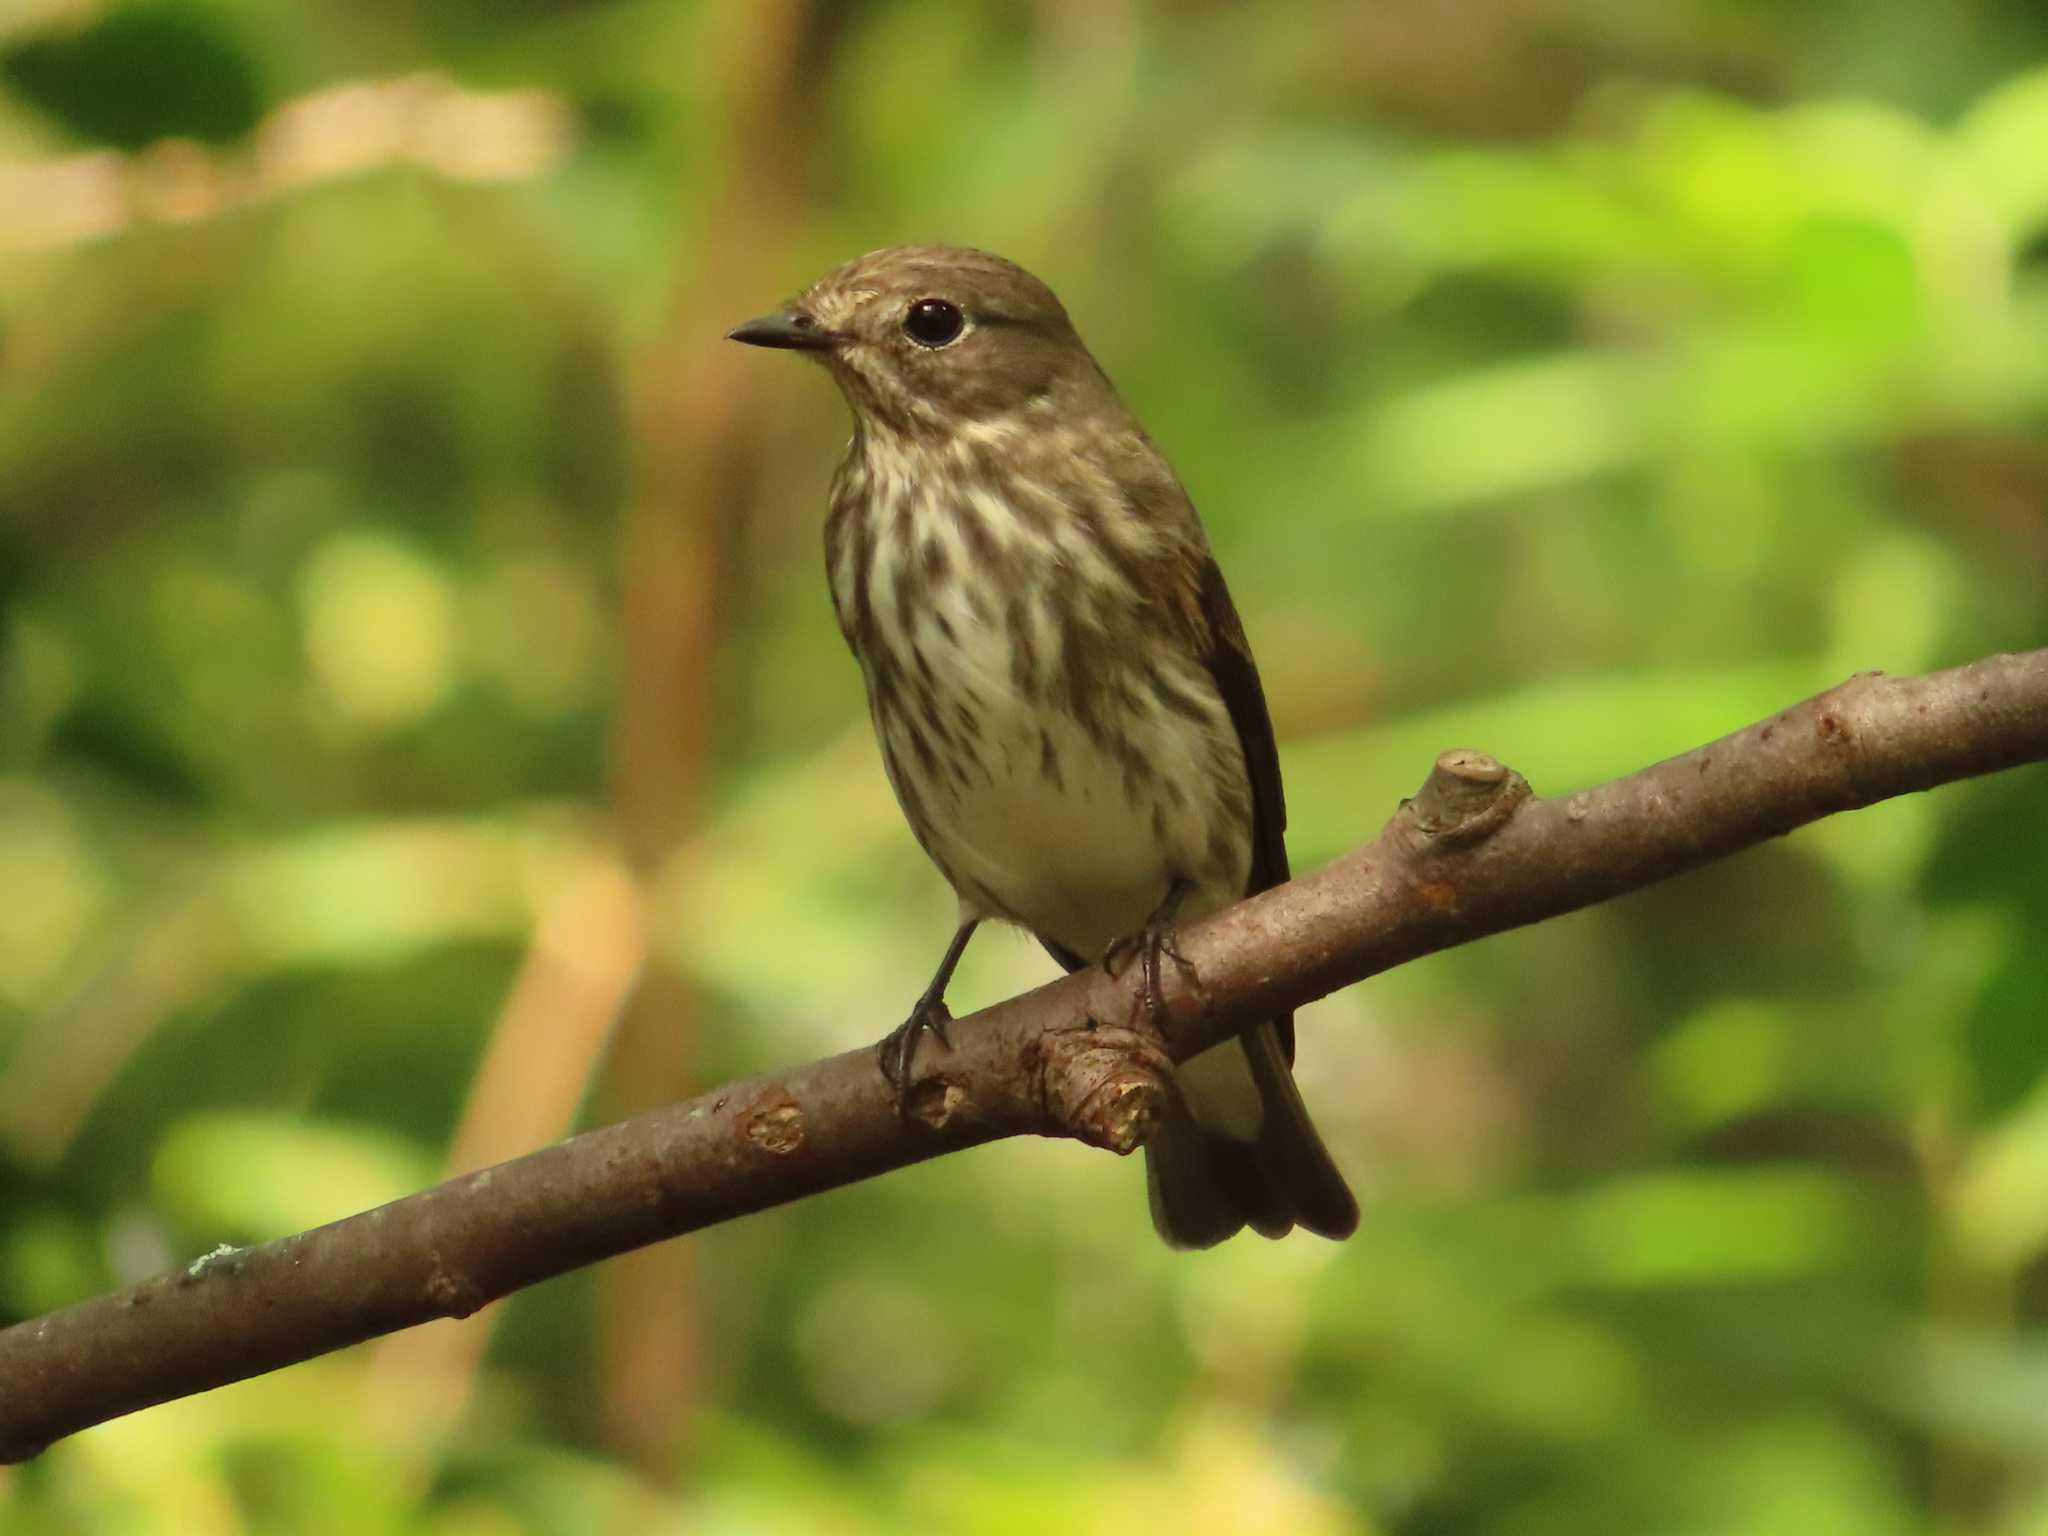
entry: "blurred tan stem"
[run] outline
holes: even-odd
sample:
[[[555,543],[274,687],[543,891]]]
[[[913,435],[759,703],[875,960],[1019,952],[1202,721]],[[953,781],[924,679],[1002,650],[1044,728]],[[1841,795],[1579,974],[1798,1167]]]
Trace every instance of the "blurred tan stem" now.
[[[731,521],[745,499],[750,414],[740,409],[746,379],[722,333],[774,291],[763,271],[795,228],[798,147],[788,119],[807,8],[800,0],[767,0],[742,10],[710,9],[706,23],[718,31],[702,48],[708,97],[723,104],[707,138],[724,150],[724,183],[701,210],[701,237],[680,253],[669,313],[635,370],[634,441],[637,471],[624,540],[626,672],[616,740],[616,810],[621,841],[636,875],[650,888],[696,824],[713,703],[712,674],[720,613],[719,576]],[[687,1430],[697,1359],[688,1248],[670,1243],[632,1255],[602,1275],[600,1392],[606,1437],[653,1471],[668,1466]],[[692,1083],[694,999],[686,981],[656,956],[622,1021],[602,1092],[609,1111],[629,1116],[686,1095]]]
[[[233,935],[204,881],[196,889],[143,916],[66,1006],[55,1008],[32,1022],[0,1080],[0,1144],[34,1167],[54,1167],[62,1158],[104,1094],[165,1022],[236,970],[240,960]]]
[[[446,1172],[451,1177],[495,1164],[567,1133],[646,954],[645,922],[638,887],[618,862],[596,855],[566,873],[544,911],[496,1022],[451,1146]],[[501,1312],[488,1309],[444,1327],[395,1335],[379,1345],[372,1358],[365,1398],[365,1424],[396,1446],[435,1442],[460,1419],[470,1399],[479,1367]]]

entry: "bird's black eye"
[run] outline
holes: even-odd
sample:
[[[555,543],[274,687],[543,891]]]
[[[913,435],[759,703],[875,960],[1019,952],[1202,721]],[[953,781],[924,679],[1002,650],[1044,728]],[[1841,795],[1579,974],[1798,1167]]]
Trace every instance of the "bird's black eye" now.
[[[964,317],[957,306],[943,299],[925,298],[915,302],[909,307],[903,322],[904,331],[920,345],[931,348],[944,347],[959,337],[964,327]]]

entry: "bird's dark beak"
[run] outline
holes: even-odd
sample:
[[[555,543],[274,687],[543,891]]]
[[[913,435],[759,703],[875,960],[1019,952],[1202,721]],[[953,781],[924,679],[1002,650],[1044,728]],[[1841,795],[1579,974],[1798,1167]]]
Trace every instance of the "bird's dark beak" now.
[[[818,326],[812,316],[799,309],[750,320],[727,333],[727,339],[755,346],[800,351],[825,351],[834,347],[839,339],[835,334]]]

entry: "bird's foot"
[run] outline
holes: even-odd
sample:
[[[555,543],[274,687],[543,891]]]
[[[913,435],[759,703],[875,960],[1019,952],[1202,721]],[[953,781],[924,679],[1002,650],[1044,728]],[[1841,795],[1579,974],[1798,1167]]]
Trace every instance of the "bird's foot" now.
[[[1177,882],[1166,899],[1141,930],[1112,942],[1104,954],[1103,969],[1113,978],[1120,978],[1135,959],[1142,964],[1143,985],[1139,1000],[1154,1028],[1164,1027],[1163,969],[1169,959],[1185,983],[1199,993],[1203,986],[1199,972],[1178,945],[1173,916],[1186,892],[1185,883]]]
[[[953,1020],[940,993],[928,992],[917,1001],[905,1022],[880,1040],[875,1048],[879,1070],[895,1092],[899,1113],[908,1116],[913,1062],[920,1037],[928,1032],[950,1051],[951,1045],[946,1026]]]

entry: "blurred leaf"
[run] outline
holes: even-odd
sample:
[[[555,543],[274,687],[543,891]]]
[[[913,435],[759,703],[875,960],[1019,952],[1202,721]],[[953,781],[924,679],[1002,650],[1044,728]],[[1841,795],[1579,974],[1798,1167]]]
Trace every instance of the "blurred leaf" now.
[[[1872,1237],[1867,1206],[1829,1176],[1797,1169],[1649,1174],[1614,1182],[1579,1199],[1573,1222],[1584,1252],[1587,1278],[1598,1284],[1635,1287],[1780,1280],[1851,1263]]]
[[[2022,243],[2048,227],[2048,165],[2038,151],[2048,132],[2048,69],[2037,69],[2003,82],[1968,112],[1959,127],[1960,143],[1982,170],[2015,241]]]
[[[2048,1244],[2048,1089],[2038,1083],[2021,1104],[1975,1143],[1969,1165],[1962,1171],[1954,1215],[1962,1238],[1979,1262],[2002,1269],[2021,1267]]]
[[[1645,671],[1609,678],[1560,678],[1545,685],[1418,714],[1374,730],[1290,747],[1286,754],[1291,827],[1297,862],[1306,867],[1370,836],[1424,780],[1437,753],[1459,745],[1487,750],[1525,774],[1540,795],[1568,794],[1740,729],[1837,679],[1800,661],[1790,661],[1724,671],[1660,675]]]
[[[12,1320],[30,1317],[67,1305],[105,1283],[104,1270],[93,1250],[92,1235],[73,1217],[60,1210],[51,1208],[32,1211],[12,1210],[5,1233],[0,1235],[0,1313]]]
[[[151,1181],[156,1198],[191,1232],[215,1234],[222,1240],[242,1244],[265,1241],[377,1206],[425,1187],[435,1179],[436,1160],[422,1148],[367,1126],[315,1123],[285,1115],[196,1114],[174,1127],[155,1155]]]
[[[0,53],[0,75],[28,102],[80,137],[130,151],[172,136],[225,144],[252,132],[264,107],[256,64],[234,26],[221,11],[192,0],[137,0],[115,4],[104,16],[80,28],[32,35]]]

